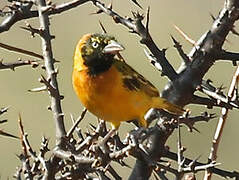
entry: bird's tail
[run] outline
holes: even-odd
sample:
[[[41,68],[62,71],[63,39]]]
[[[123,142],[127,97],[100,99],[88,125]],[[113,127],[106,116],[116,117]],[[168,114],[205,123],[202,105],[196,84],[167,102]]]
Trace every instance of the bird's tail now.
[[[155,99],[155,108],[162,109],[170,113],[178,115],[183,115],[186,111],[184,109],[177,105],[171,103],[166,100],[167,99],[162,98],[159,98]]]

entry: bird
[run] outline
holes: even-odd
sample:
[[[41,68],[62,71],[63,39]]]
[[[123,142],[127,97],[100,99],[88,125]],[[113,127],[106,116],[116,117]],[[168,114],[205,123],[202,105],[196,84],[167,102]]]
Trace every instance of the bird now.
[[[149,109],[154,108],[161,109],[173,114],[181,115],[186,111],[182,108],[169,102],[160,96],[159,92],[151,82],[150,82],[119,57],[123,56],[115,56],[125,49],[116,39],[115,37],[107,34],[94,33],[90,33],[84,35],[79,41],[75,49],[73,66],[72,81],[74,91],[84,106],[93,114],[99,118],[111,123],[113,129],[118,129],[121,123],[125,121],[137,120],[139,125],[146,128],[148,124],[144,117],[145,114]]]

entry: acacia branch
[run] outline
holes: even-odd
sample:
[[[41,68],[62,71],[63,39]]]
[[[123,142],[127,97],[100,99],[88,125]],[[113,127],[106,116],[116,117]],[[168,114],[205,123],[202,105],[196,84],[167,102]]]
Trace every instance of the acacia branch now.
[[[179,75],[177,79],[172,82],[168,82],[161,94],[164,98],[173,103],[183,106],[191,103],[194,97],[194,93],[198,88],[201,85],[202,79],[207,72],[211,68],[215,61],[216,54],[222,50],[222,46],[224,43],[228,34],[231,30],[235,23],[239,17],[239,1],[229,0],[225,0],[225,6],[221,11],[218,17],[214,22],[210,30],[203,34],[199,40],[195,44],[195,45],[189,54],[187,55],[191,61],[190,65],[184,66],[177,71]],[[162,157],[162,151],[168,138],[172,134],[169,132],[162,135],[165,131],[157,133],[160,135],[154,135],[158,138],[152,138],[150,144],[157,144],[157,146],[152,146],[150,149],[150,154],[153,159]],[[130,179],[136,179],[143,176],[146,180],[151,176],[152,170],[147,164],[147,163],[141,160],[137,160],[133,170],[131,174]],[[159,119],[165,123],[160,123],[165,125],[168,119],[164,117],[164,118]],[[174,130],[172,128],[171,132]],[[144,174],[141,173],[144,172]]]
[[[64,118],[63,120],[64,115],[62,111],[61,104],[61,100],[58,85],[57,79],[57,75],[56,71],[54,67],[54,61],[55,63],[53,56],[51,42],[51,37],[49,27],[49,18],[47,14],[42,12],[42,8],[46,7],[46,3],[45,0],[37,0],[38,6],[39,19],[40,23],[40,28],[42,31],[41,37],[42,43],[42,50],[46,69],[47,77],[50,81],[51,86],[54,88],[54,93],[51,93],[50,100],[51,98],[51,110],[52,110],[55,123],[56,131],[57,144],[61,143],[62,138],[66,135],[66,133],[64,125]]]
[[[222,51],[220,54],[219,52],[216,58],[216,60],[227,60],[232,61],[233,65],[236,65],[237,63],[238,60],[239,62],[239,53],[232,52],[226,51]]]
[[[26,19],[28,19],[38,17],[38,11],[36,10],[31,10],[32,6],[32,2],[30,1],[24,1],[26,2],[21,2],[21,5],[17,7],[13,8],[15,9],[7,13],[6,17],[3,21],[0,26],[0,33],[7,31],[16,23],[19,21]],[[48,6],[46,8],[46,5],[44,11],[45,9],[46,14],[51,15],[58,14],[67,11],[71,9],[79,6],[89,1],[90,0],[72,0],[72,1],[58,5]]]
[[[238,108],[238,107],[232,104],[226,102],[220,101],[219,101],[216,99],[212,98],[208,98],[195,95],[194,94],[192,100],[191,104],[204,105],[209,109],[212,109],[214,107],[225,107],[229,109],[232,109],[236,107]]]
[[[214,135],[213,141],[210,154],[208,160],[209,158],[209,162],[216,161],[217,157],[217,153],[219,148],[220,141],[222,136],[225,125],[227,121],[227,117],[229,112],[229,109],[224,107],[221,111],[221,115],[219,119],[216,131]],[[239,66],[238,66],[234,75],[229,89],[228,94],[229,99],[231,99],[234,95],[237,84],[238,86],[239,74]],[[212,172],[210,170],[206,170],[205,173],[204,180],[210,180],[212,176]]]
[[[237,178],[235,179],[239,178],[239,173],[238,173],[234,171],[232,171],[232,172],[221,169],[215,167],[211,167],[210,169],[211,173],[212,171],[213,173],[225,178]],[[164,157],[165,157],[175,161],[177,161],[177,153],[172,152],[168,151],[164,154],[163,158]],[[207,164],[195,161],[195,166],[202,166],[207,165]],[[184,162],[185,164],[189,164],[194,160],[188,159],[190,158],[185,158]]]

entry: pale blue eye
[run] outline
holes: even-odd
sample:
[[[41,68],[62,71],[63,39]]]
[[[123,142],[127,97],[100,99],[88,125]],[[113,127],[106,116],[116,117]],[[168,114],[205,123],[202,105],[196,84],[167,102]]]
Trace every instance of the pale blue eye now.
[[[96,42],[92,42],[92,46],[93,48],[97,48],[99,44]]]

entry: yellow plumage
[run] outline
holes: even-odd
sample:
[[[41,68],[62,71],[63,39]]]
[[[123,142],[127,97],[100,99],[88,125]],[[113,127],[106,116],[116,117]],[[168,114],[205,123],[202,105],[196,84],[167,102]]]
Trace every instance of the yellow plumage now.
[[[110,36],[95,34],[96,35],[86,34],[79,42],[75,51],[73,73],[72,78],[74,90],[84,106],[91,112],[100,118],[111,123],[114,128],[118,128],[122,121],[137,120],[142,127],[147,127],[147,124],[144,118],[145,113],[151,108],[157,108],[166,110],[175,114],[181,114],[185,111],[177,106],[170,103],[164,99],[159,97],[159,93],[155,87],[141,75],[124,62],[114,58],[114,54],[109,56],[108,52],[104,53],[104,47],[116,40]],[[99,45],[94,49],[95,42]],[[114,53],[118,52],[115,49],[111,50]],[[97,59],[98,53],[103,52]]]

